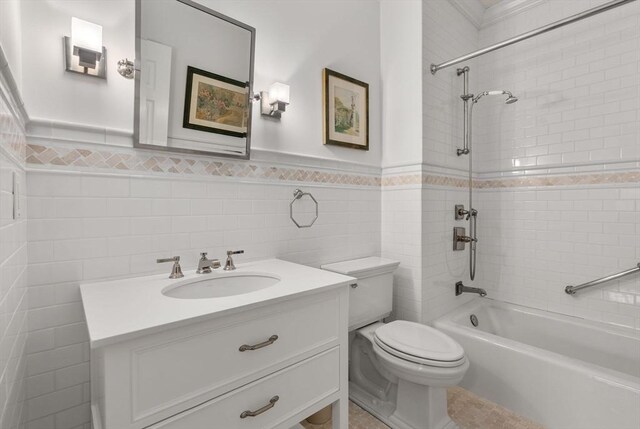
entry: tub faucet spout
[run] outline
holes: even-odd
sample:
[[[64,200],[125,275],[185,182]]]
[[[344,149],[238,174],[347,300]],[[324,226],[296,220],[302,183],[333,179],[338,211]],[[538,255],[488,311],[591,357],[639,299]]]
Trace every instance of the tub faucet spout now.
[[[469,287],[463,285],[462,281],[458,281],[455,285],[455,295],[458,296],[462,294],[463,293],[477,293],[480,297],[484,297],[488,294],[487,293],[484,289],[481,288]]]

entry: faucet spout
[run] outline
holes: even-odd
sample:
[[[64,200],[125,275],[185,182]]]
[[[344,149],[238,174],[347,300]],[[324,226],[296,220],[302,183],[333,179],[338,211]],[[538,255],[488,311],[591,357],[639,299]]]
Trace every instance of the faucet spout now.
[[[199,274],[204,274],[211,273],[213,268],[214,269],[220,268],[221,264],[219,260],[215,259],[211,260],[207,259],[207,253],[201,252],[201,257],[198,262],[198,267],[196,273]]]
[[[477,293],[480,297],[484,297],[488,294],[487,293],[484,289],[481,288],[469,287],[463,285],[462,281],[458,281],[455,285],[455,295],[458,296],[462,294],[463,293]]]

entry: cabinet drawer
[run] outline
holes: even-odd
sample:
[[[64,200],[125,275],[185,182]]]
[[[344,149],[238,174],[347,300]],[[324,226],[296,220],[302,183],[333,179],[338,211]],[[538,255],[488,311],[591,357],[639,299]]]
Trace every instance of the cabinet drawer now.
[[[232,428],[245,429],[265,429],[272,428],[320,400],[339,390],[339,348],[335,347],[241,388],[163,421],[148,428],[150,429]],[[253,417],[249,416],[241,418],[242,412],[259,410],[263,408],[263,412]],[[273,407],[267,407],[272,402]]]
[[[272,307],[274,311],[267,315],[261,314],[252,319],[175,339],[132,351],[131,362],[131,386],[134,421],[181,405],[187,401],[206,400],[280,368],[305,353],[310,354],[337,343],[339,332],[339,318],[340,306],[337,296],[325,297],[301,304],[291,303]],[[258,348],[241,351],[243,345],[251,346],[262,345]]]

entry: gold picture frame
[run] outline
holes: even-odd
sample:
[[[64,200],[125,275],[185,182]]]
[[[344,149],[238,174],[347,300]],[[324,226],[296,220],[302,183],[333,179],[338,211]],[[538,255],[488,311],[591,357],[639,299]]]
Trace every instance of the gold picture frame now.
[[[324,145],[334,145],[363,150],[369,150],[369,85],[363,82],[326,68],[323,71],[323,119]]]

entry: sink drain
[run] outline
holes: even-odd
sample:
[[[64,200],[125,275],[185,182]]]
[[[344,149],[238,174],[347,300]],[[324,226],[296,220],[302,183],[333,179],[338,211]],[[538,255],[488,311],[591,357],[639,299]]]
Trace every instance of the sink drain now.
[[[478,320],[477,316],[474,314],[473,313],[470,317],[471,324],[475,327],[477,327],[479,323]]]

